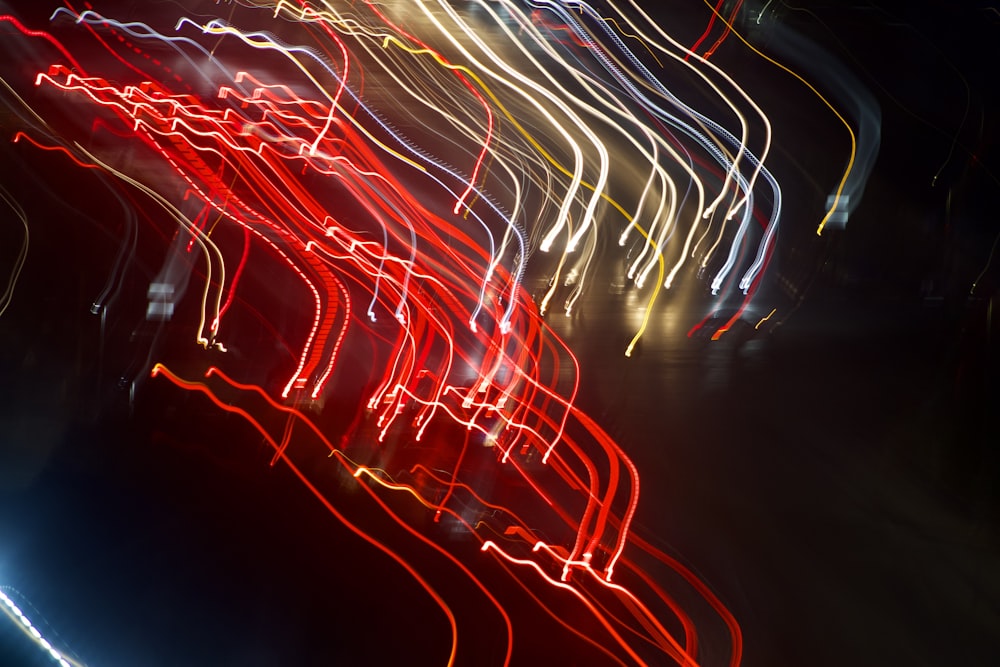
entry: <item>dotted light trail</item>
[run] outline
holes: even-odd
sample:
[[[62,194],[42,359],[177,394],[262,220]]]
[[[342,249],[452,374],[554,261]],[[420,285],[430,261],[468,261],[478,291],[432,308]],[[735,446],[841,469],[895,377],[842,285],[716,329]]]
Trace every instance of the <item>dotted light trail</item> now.
[[[0,609],[36,644],[44,651],[61,667],[84,667],[81,663],[66,657],[55,648],[41,633],[11,598],[0,587],[0,602],[4,605]]]
[[[379,533],[372,512],[447,560],[450,575],[478,591],[504,636],[503,665],[511,664],[524,620],[506,609],[505,588],[523,591],[537,604],[533,609],[615,663],[700,665],[707,636],[729,667],[741,664],[743,635],[734,616],[694,573],[635,533],[641,473],[622,446],[580,408],[582,364],[545,318],[579,312],[595,277],[614,273],[638,304],[640,324],[626,323],[629,357],[659,312],[678,300],[659,295],[701,288],[711,313],[691,330],[716,340],[745,316],[762,328],[778,311],[756,302],[775,247],[785,199],[773,169],[780,127],[724,67],[729,46],[785,75],[791,71],[749,46],[717,9],[703,9],[706,33],[693,45],[672,36],[673,22],[654,19],[635,2],[410,0],[406,2],[245,0],[229,3],[226,18],[181,16],[173,5],[118,18],[74,0],[50,14],[49,33],[0,15],[9,43],[24,48],[17,74],[0,69],[4,107],[21,125],[11,138],[23,154],[63,163],[60,178],[83,188],[98,184],[127,217],[120,254],[93,311],[103,325],[140,236],[162,238],[162,267],[148,287],[146,320],[185,334],[188,344],[151,349],[135,378],[152,378],[247,423],[271,449],[271,465],[285,465],[338,521],[383,553],[424,592],[451,644],[442,664],[479,664],[472,642],[458,640],[471,623],[438,580],[427,577],[420,559]],[[481,546],[465,558],[436,542],[444,523]],[[338,479],[367,503],[369,525],[340,507]],[[5,595],[6,612],[40,642],[42,637]],[[348,426],[322,428],[328,399]],[[686,609],[689,599],[714,611],[709,620]],[[577,617],[587,619],[594,634],[574,627]],[[847,171],[855,164],[852,132]],[[53,658],[72,664],[44,642]]]

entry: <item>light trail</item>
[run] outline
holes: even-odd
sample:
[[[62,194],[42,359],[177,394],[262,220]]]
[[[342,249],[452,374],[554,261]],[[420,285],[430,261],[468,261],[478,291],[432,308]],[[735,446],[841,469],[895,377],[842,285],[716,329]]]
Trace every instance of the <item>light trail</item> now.
[[[0,587],[0,609],[16,627],[20,630],[50,658],[61,667],[86,667],[86,666],[55,647],[40,631],[24,612],[4,590]]]
[[[699,664],[704,635],[675,593],[639,563],[651,561],[681,582],[684,597],[708,604],[727,633],[729,666],[741,663],[742,631],[719,599],[685,567],[634,534],[641,476],[624,449],[579,407],[581,364],[543,318],[560,298],[566,315],[577,311],[605,261],[620,262],[642,304],[642,318],[624,352],[631,356],[668,290],[700,279],[721,305],[738,288],[739,309],[711,335],[717,339],[744,315],[762,285],[782,218],[782,191],[769,166],[774,130],[764,109],[710,56],[733,31],[730,21],[704,56],[684,46],[636,2],[617,3],[411,0],[400,2],[235,2],[229,19],[177,16],[122,21],[69,3],[52,13],[50,35],[7,15],[0,19],[17,41],[35,46],[31,63],[39,110],[29,107],[17,86],[5,85],[25,128],[12,137],[26,150],[59,150],[68,173],[92,168],[126,212],[130,230],[92,312],[104,318],[141,224],[156,229],[168,242],[167,258],[149,293],[149,318],[170,319],[189,279],[197,283],[196,315],[176,317],[198,346],[183,363],[151,358],[149,374],[244,420],[337,520],[388,556],[426,592],[450,641],[445,664],[477,662],[459,637],[466,625],[448,591],[421,572],[419,559],[342,510],[332,480],[346,477],[365,496],[368,508],[442,561],[459,581],[472,586],[504,630],[504,665],[513,660],[524,621],[508,612],[505,585],[511,581],[568,633],[617,664]],[[237,347],[251,305],[274,339],[242,359],[225,351]],[[479,543],[475,557],[461,557],[438,542],[445,522]],[[323,411],[330,397],[355,410],[342,434],[329,432]],[[548,282],[537,303],[524,284],[533,262]],[[593,623],[593,636],[566,621],[576,613]],[[142,159],[124,160],[112,146],[127,146]],[[73,108],[64,114],[45,102],[58,97]],[[504,578],[483,575],[487,560]]]

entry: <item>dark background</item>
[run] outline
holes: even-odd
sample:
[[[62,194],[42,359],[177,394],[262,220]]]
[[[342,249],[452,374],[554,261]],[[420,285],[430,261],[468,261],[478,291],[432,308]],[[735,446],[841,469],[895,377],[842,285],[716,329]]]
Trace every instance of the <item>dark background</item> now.
[[[766,47],[776,21],[825,46],[866,85],[882,106],[882,147],[864,199],[846,228],[815,236],[815,225],[847,155],[843,131],[799,84],[747,54],[732,38],[713,57],[757,98],[777,127],[773,169],[786,190],[786,214],[766,292],[782,323],[761,333],[743,329],[716,342],[684,335],[712,306],[693,275],[657,307],[662,313],[632,360],[620,354],[638,301],[602,289],[615,280],[611,267],[595,281],[572,318],[549,317],[582,361],[582,406],[619,441],[640,468],[644,485],[637,530],[693,568],[733,612],[744,630],[744,665],[993,665],[1000,650],[1000,578],[998,554],[997,265],[988,263],[996,236],[998,113],[995,68],[1000,16],[984,3],[942,3],[933,9],[809,4],[809,12],[770,2],[758,26],[759,3],[744,3],[743,26],[754,43]],[[90,665],[183,665],[440,664],[446,648],[433,608],[423,615],[418,590],[383,557],[348,533],[281,466],[269,467],[269,450],[247,427],[164,383],[140,382],[132,401],[128,384],[152,348],[169,356],[173,322],[163,333],[141,327],[145,289],[162,256],[163,240],[146,231],[114,315],[104,326],[88,309],[105,282],[124,228],[113,203],[90,197],[92,184],[55,157],[4,143],[1,180],[29,213],[32,246],[12,304],[0,320],[0,583],[15,588],[37,608],[31,615]],[[515,664],[596,664],[544,621],[532,621],[515,635]],[[692,44],[704,26],[704,9],[691,2],[676,15],[660,10],[672,33]],[[23,644],[6,624],[0,624],[0,664],[48,664]],[[480,642],[482,664],[495,664],[493,618],[484,617],[469,641]],[[3,211],[4,266],[20,239],[20,223]],[[722,664],[727,653],[711,646],[711,630],[704,664]],[[363,517],[364,506],[344,496],[344,510]],[[512,594],[511,605],[531,617],[531,605]]]

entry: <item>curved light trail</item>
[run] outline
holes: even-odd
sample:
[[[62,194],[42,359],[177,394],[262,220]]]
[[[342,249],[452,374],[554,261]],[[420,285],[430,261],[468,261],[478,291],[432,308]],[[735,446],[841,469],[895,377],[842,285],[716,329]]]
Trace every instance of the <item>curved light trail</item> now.
[[[578,407],[579,361],[542,318],[561,287],[571,287],[563,308],[571,313],[602,260],[621,261],[647,307],[625,354],[631,355],[664,291],[707,271],[712,294],[741,291],[739,312],[712,336],[721,336],[754,298],[774,247],[782,209],[782,190],[768,167],[773,128],[763,109],[710,57],[732,30],[729,22],[707,54],[687,48],[635,2],[530,1],[282,2],[239,2],[227,20],[194,14],[126,21],[68,1],[42,30],[2,15],[0,25],[30,52],[37,97],[64,100],[67,110],[30,108],[14,82],[5,96],[26,147],[65,152],[67,173],[87,166],[128,212],[130,224],[108,284],[93,303],[102,318],[117,294],[126,248],[134,252],[137,225],[167,228],[168,254],[148,293],[147,320],[178,320],[210,357],[179,368],[152,358],[144,371],[247,421],[337,520],[393,558],[438,607],[451,647],[441,664],[478,664],[459,640],[463,626],[445,592],[422,576],[417,562],[340,511],[329,478],[343,475],[370,500],[371,507],[448,561],[457,577],[474,584],[502,620],[507,665],[514,655],[519,625],[497,596],[497,583],[435,541],[434,526],[448,520],[481,544],[477,559],[491,559],[551,617],[616,664],[700,664],[698,629],[679,601],[639,564],[650,561],[673,573],[712,609],[728,637],[728,665],[741,663],[740,627],[718,599],[681,564],[634,534],[632,524],[640,497],[640,474],[620,445]],[[229,322],[263,281],[274,287],[259,312],[282,299],[298,316],[276,332],[275,355],[252,364],[224,355],[236,335]],[[344,434],[324,431],[324,401],[350,385],[358,411]],[[538,303],[525,285],[530,261],[552,271]],[[474,472],[487,469],[517,480],[518,494],[500,493]],[[550,595],[600,628],[590,635],[574,630]],[[433,443],[422,458],[400,454],[388,445],[396,439]],[[341,379],[342,358],[368,354],[364,376]],[[178,312],[190,282],[197,311],[192,323]],[[430,528],[414,525],[413,506],[434,518]],[[259,370],[264,366],[283,369],[278,383]],[[142,159],[123,159],[122,145]],[[628,571],[629,588],[615,579]]]

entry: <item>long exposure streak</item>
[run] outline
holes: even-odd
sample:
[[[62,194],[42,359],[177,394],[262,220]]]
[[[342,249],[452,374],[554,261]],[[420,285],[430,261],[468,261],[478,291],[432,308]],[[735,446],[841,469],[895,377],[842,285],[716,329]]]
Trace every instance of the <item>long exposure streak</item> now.
[[[683,565],[634,533],[641,474],[620,444],[579,407],[581,364],[546,319],[551,308],[575,314],[594,281],[617,270],[639,312],[621,352],[631,357],[678,285],[698,281],[714,305],[702,323],[716,340],[744,317],[759,329],[778,311],[768,303],[754,309],[782,219],[782,190],[770,167],[774,129],[765,111],[722,65],[722,45],[744,44],[744,57],[759,57],[817,88],[746,41],[719,7],[707,3],[705,34],[689,48],[636,2],[410,0],[398,3],[239,0],[223,19],[165,6],[146,17],[117,18],[86,3],[65,2],[42,27],[10,15],[0,16],[5,41],[17,45],[31,77],[2,82],[18,150],[45,155],[85,188],[96,182],[119,202],[130,223],[108,283],[91,310],[104,321],[143,222],[162,240],[163,266],[149,285],[146,319],[186,333],[186,354],[153,347],[131,386],[150,376],[166,391],[199,395],[213,408],[243,419],[271,448],[272,464],[286,466],[338,521],[391,559],[441,613],[429,623],[449,639],[441,664],[483,664],[462,638],[467,627],[446,587],[423,571],[420,553],[431,553],[483,601],[502,644],[500,664],[515,662],[524,621],[508,609],[508,585],[597,656],[613,664],[699,665],[706,641],[733,667],[742,659],[741,629],[719,599]],[[24,242],[0,305],[6,309],[28,249],[29,222],[13,194],[0,189],[1,203],[22,221]],[[338,505],[345,487],[402,537],[391,539]],[[820,99],[848,129],[847,168],[818,230],[834,215],[855,161],[855,132],[822,95]],[[481,547],[457,553],[441,536],[455,530]],[[252,347],[243,332],[248,326],[260,332]],[[690,603],[711,611],[692,615]]]

